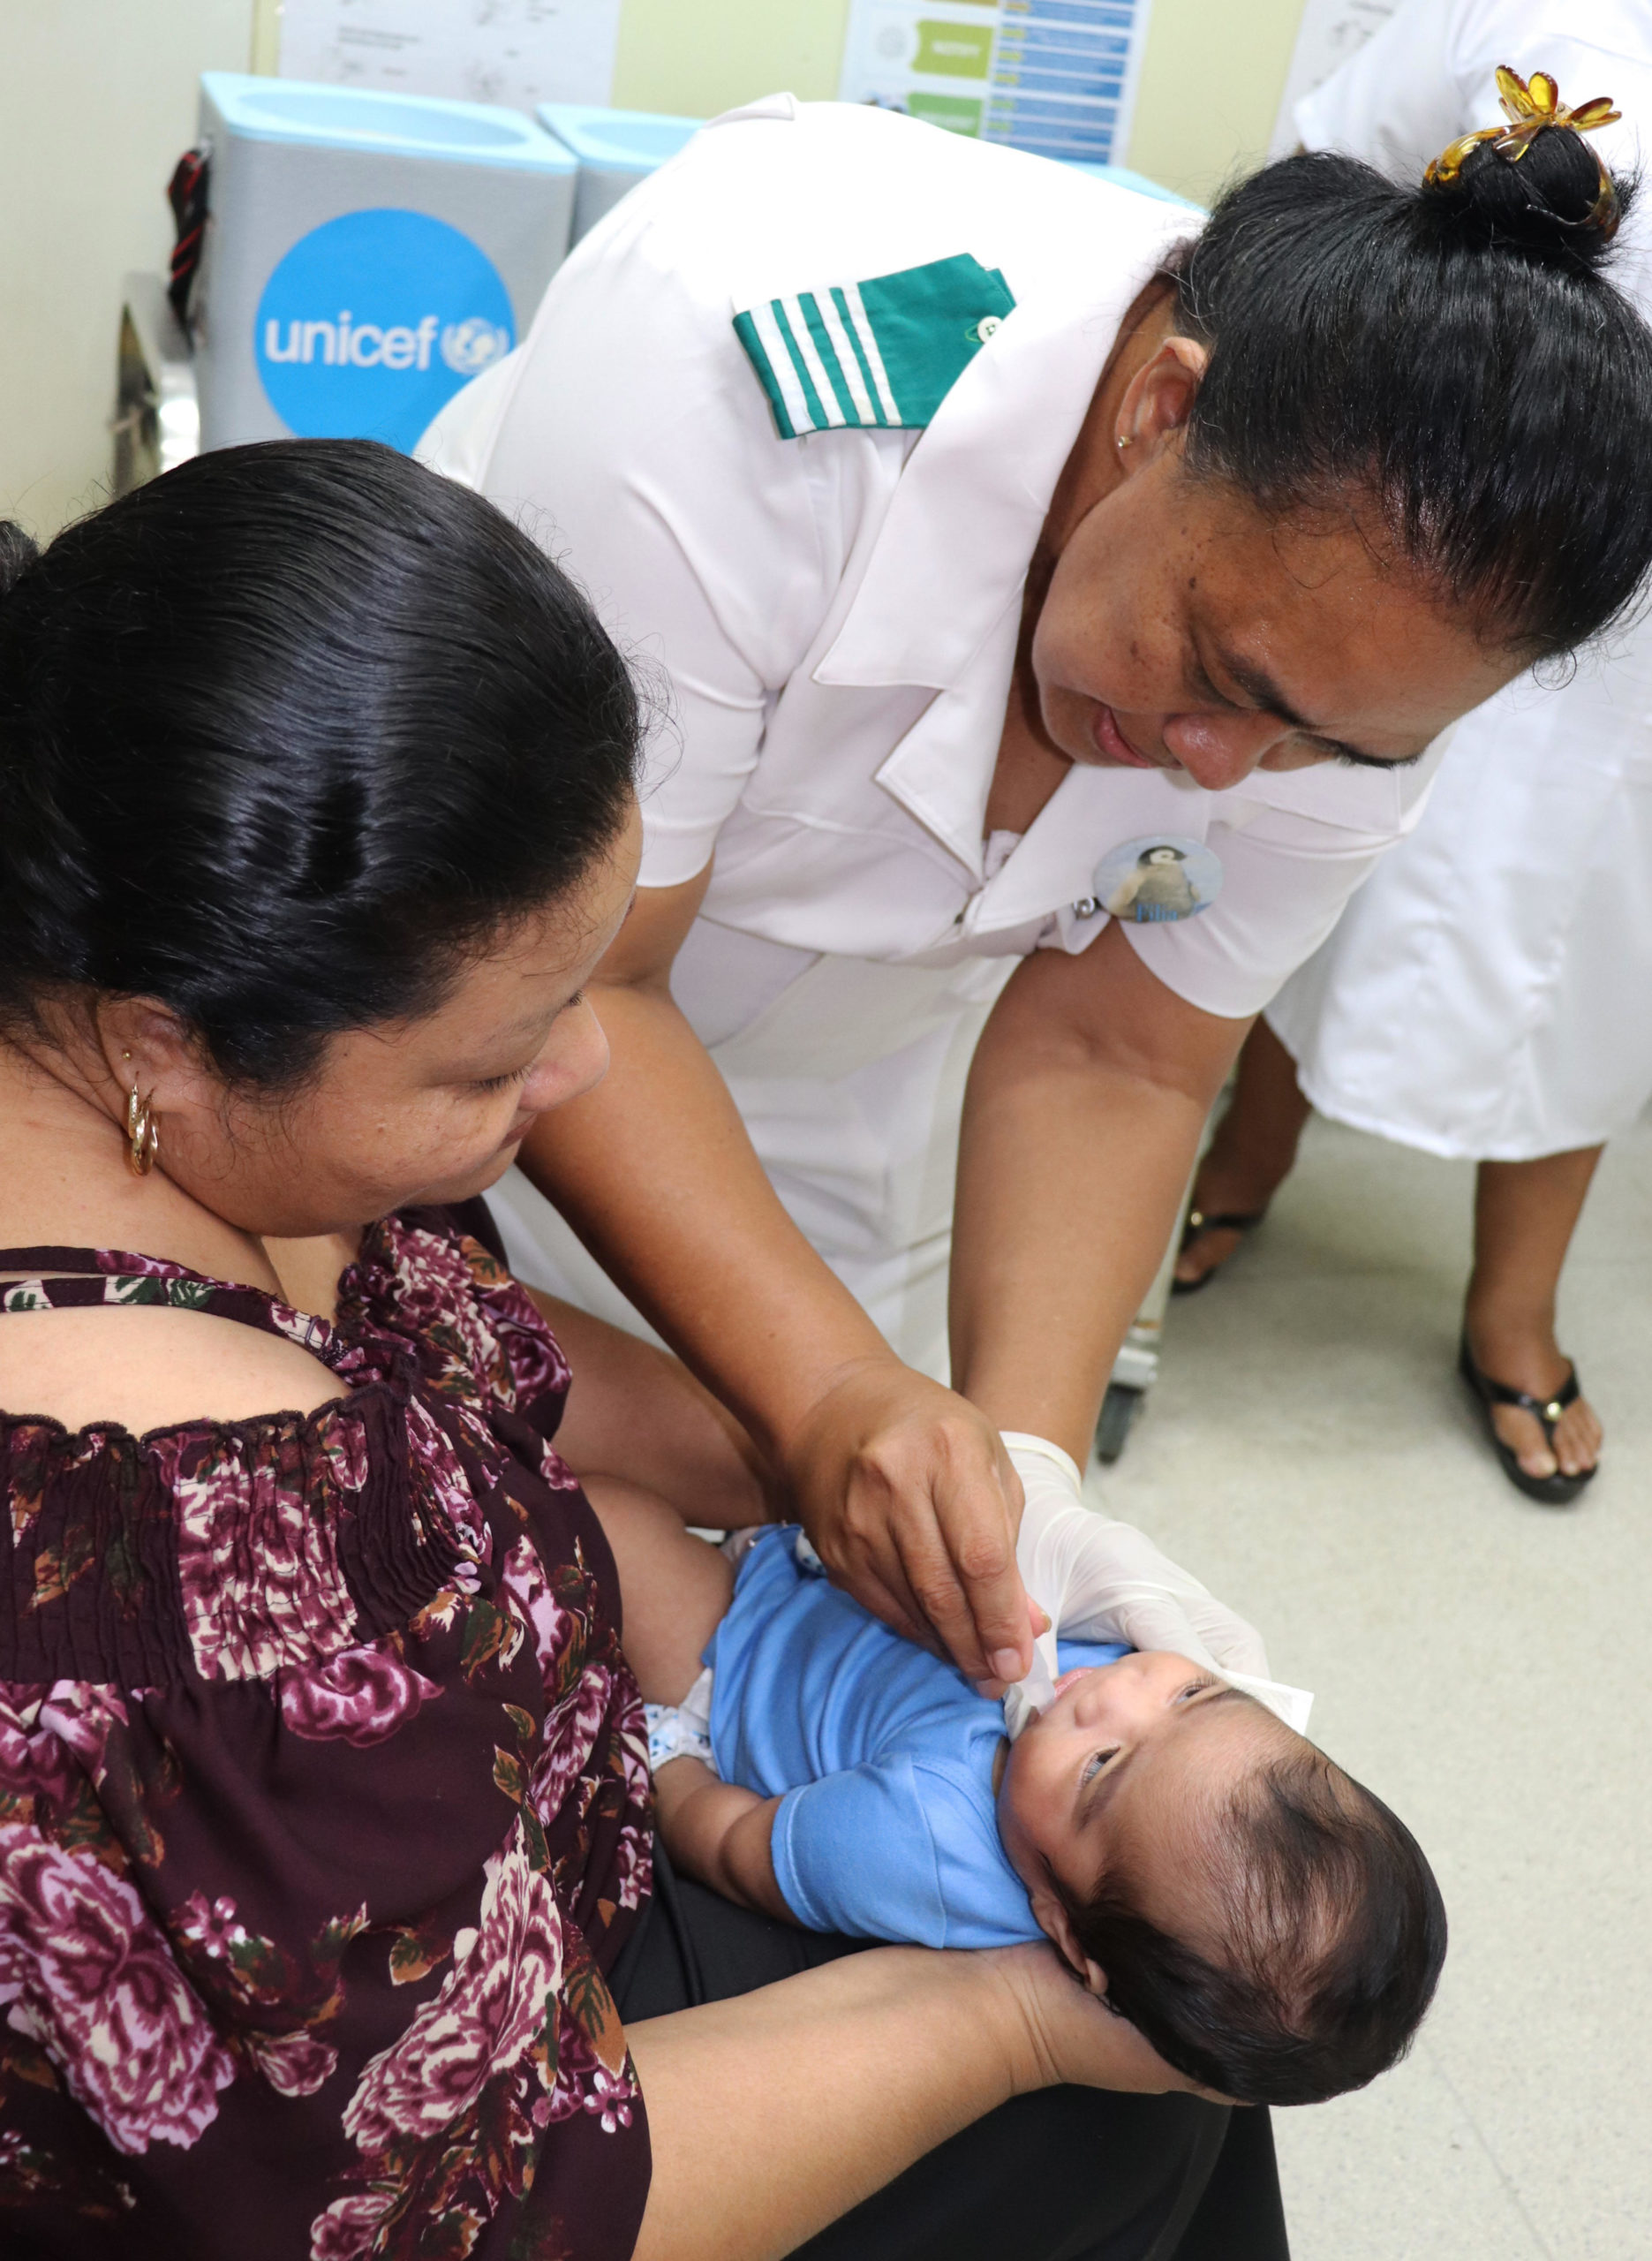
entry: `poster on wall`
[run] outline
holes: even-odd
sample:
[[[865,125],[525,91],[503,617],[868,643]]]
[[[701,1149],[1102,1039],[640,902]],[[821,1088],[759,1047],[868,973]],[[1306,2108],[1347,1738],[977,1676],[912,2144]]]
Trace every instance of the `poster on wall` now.
[[[525,110],[548,101],[603,105],[610,101],[621,0],[283,0],[278,68],[282,77],[479,102]]]
[[[1399,0],[1307,0],[1269,151],[1271,160],[1288,155],[1300,141],[1294,116],[1297,104],[1321,85],[1392,16]]]
[[[839,91],[841,99],[890,107],[954,131],[1069,161],[1123,163],[1147,27],[1149,0],[852,0]]]

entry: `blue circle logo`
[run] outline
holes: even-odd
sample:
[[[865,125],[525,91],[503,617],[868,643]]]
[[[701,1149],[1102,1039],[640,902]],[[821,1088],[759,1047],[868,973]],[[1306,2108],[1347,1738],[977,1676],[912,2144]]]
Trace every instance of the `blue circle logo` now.
[[[254,353],[270,405],[297,436],[372,437],[410,450],[441,409],[467,382],[511,351],[515,337],[509,298],[494,265],[470,238],[444,222],[411,209],[380,208],[349,213],[317,227],[294,245],[268,277],[255,318]]]

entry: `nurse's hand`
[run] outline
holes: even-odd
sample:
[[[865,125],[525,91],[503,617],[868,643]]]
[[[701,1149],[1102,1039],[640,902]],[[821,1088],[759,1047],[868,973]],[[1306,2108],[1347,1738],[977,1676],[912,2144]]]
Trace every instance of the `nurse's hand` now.
[[[1000,1684],[1017,1680],[1031,1667],[1033,1636],[1046,1622],[1028,1600],[1016,1564],[1016,1535],[1022,1501],[1022,1486],[997,1430],[971,1403],[891,1357],[859,1360],[840,1372],[784,1445],[784,1468],[801,1521],[832,1577],[893,1629],[928,1649],[949,1654],[970,1680]]]

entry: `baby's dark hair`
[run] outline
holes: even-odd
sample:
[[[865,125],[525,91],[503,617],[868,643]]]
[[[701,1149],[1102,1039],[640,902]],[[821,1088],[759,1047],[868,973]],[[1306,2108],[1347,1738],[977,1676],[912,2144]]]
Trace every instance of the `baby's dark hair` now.
[[[1163,1930],[1143,1911],[1130,1875],[1111,1866],[1087,1902],[1067,1899],[1067,1910],[1080,1948],[1106,1973],[1108,2003],[1136,2026],[1165,2061],[1204,2086],[1242,2103],[1292,2105],[1316,2102],[1365,2084],[1403,2056],[1433,1996],[1447,1947],[1446,1915],[1437,1882],[1415,1839],[1387,1806],[1307,1743],[1251,1773],[1218,1815],[1210,1840],[1208,1870],[1229,1952],[1219,1962]]]

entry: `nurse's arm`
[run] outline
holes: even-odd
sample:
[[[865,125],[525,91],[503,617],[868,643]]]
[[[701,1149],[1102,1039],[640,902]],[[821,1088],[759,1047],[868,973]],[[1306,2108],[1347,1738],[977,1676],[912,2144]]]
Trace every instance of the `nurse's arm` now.
[[[1014,1558],[1022,1488],[995,1429],[972,1405],[905,1366],[789,1218],[771,1186],[720,1072],[670,994],[670,968],[709,885],[710,869],[679,887],[640,889],[630,916],[588,989],[612,1048],[609,1072],[596,1088],[539,1119],[524,1143],[520,1162],[612,1277],[699,1378],[739,1417],[790,1493],[790,1504],[836,1579],[892,1627],[929,1647],[941,1644],[972,1679],[1019,1679],[1032,1661],[1029,1607]]]
[[[1251,1022],[1215,1017],[1184,1001],[1146,968],[1119,927],[1112,925],[1084,952],[1035,951],[1017,970],[996,1004],[977,1047],[968,1084],[962,1133],[950,1285],[954,1382],[1001,1428],[1030,1432],[1060,1444],[1083,1467],[1113,1361],[1161,1260],[1177,1217],[1203,1122]]]

